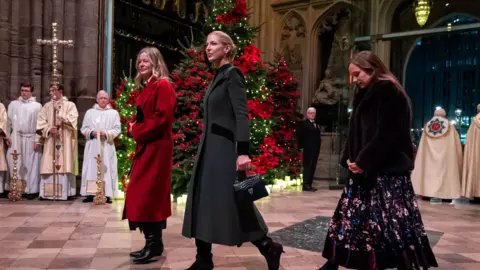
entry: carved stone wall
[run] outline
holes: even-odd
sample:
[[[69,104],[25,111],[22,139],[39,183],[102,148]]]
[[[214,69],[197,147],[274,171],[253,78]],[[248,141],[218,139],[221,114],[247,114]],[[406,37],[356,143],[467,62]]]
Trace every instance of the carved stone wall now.
[[[92,106],[96,93],[101,84],[103,77],[98,71],[99,65],[99,25],[103,25],[99,20],[99,1],[51,0],[24,0],[20,1],[0,1],[0,83],[1,87],[0,96],[0,101],[6,105],[18,96],[20,83],[29,82],[35,86],[35,94],[38,101],[43,104],[49,100],[49,87],[51,68],[52,47],[35,44],[37,39],[52,39],[51,23],[56,21],[59,25],[59,39],[73,39],[75,43],[74,48],[64,48],[59,45],[58,54],[63,76],[60,81],[65,85],[65,95],[76,102],[80,112],[84,113],[86,109]]]
[[[292,12],[289,18],[286,19],[282,29],[280,43],[280,50],[283,54],[288,65],[290,69],[296,78],[298,78],[298,85],[299,89],[302,89],[302,75],[304,59],[305,49],[306,30],[306,26],[304,21],[298,13]]]

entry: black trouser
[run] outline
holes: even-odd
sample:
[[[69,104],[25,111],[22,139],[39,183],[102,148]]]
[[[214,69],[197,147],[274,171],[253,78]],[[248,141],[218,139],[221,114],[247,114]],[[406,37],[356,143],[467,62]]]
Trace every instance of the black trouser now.
[[[303,158],[303,186],[306,187],[311,187],[312,185],[315,172],[318,160],[319,154],[319,148],[318,146],[318,150],[313,152],[311,149],[304,149]]]

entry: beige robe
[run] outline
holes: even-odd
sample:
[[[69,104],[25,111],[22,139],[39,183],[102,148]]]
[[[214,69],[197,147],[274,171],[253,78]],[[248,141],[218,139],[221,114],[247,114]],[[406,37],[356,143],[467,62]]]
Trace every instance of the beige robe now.
[[[466,136],[466,143],[465,147],[464,160],[462,180],[462,195],[469,198],[480,197],[480,113],[475,116],[469,129]]]
[[[461,179],[462,157],[462,147],[458,133],[453,125],[446,119],[442,117],[436,116],[425,125],[418,149],[415,161],[415,166],[411,176],[415,193],[426,197],[446,199],[455,199],[461,197]]]
[[[4,140],[7,133],[8,133],[7,128],[8,119],[7,118],[7,112],[5,107],[1,102],[0,105],[0,172],[7,171],[6,152],[5,146],[5,142]]]
[[[78,112],[76,106],[73,102],[68,101],[66,97],[63,97],[59,105],[59,110],[57,115],[64,118],[67,122],[62,124],[59,130],[60,136],[56,139],[60,149],[58,152],[59,156],[57,159],[56,164],[61,166],[57,173],[61,174],[65,173],[78,174],[78,157],[77,130]],[[37,133],[41,135],[44,140],[43,153],[41,161],[40,170],[41,175],[53,173],[53,158],[56,151],[54,149],[54,140],[49,131],[53,124],[54,117],[53,113],[54,109],[54,103],[51,101],[44,105],[38,116],[37,125]]]

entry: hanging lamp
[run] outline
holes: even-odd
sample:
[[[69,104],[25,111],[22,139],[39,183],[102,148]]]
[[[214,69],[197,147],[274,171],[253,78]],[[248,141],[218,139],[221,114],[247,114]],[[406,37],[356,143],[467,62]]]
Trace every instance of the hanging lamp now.
[[[415,0],[414,5],[414,10],[416,19],[419,26],[422,27],[425,25],[428,20],[431,10],[432,4],[433,6],[433,1],[429,0]]]

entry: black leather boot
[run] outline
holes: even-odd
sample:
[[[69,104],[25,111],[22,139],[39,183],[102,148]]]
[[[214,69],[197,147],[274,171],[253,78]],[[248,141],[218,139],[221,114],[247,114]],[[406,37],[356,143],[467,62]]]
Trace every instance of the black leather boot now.
[[[134,258],[138,257],[143,253],[147,246],[148,231],[147,224],[145,223],[139,223],[138,226],[141,232],[143,232],[145,239],[145,243],[144,247],[140,250],[129,253],[130,257],[134,257]]]
[[[197,253],[195,262],[186,270],[210,270],[214,269],[213,258],[213,256],[211,252],[212,245],[209,243],[204,242],[200,240],[196,239],[195,241],[197,249]]]
[[[134,257],[133,262],[139,264],[150,263],[152,258],[156,256],[160,256],[163,254],[164,248],[162,237],[162,230],[152,230],[152,228],[144,228],[143,231],[145,236],[146,242],[145,246],[142,250],[135,252],[130,253],[130,256]]]
[[[329,261],[327,261],[322,267],[317,270],[338,270],[338,265],[336,265],[332,263]]]
[[[283,246],[280,244],[275,242],[270,238],[266,236],[265,237],[265,238],[261,240],[252,242],[259,250],[260,252],[265,258],[267,262],[268,266],[268,270],[278,270],[280,266],[280,259],[283,252],[284,254]]]

